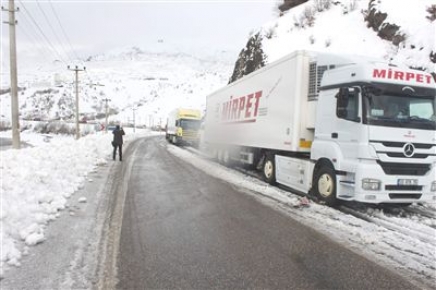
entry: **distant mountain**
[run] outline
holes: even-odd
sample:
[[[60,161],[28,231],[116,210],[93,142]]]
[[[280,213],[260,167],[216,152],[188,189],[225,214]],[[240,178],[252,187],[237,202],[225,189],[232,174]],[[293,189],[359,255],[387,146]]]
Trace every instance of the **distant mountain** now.
[[[266,24],[256,31],[248,41],[246,47],[242,49],[233,70],[232,81],[250,73],[260,67],[296,50],[302,49],[347,54],[365,55],[382,59],[435,74],[436,52],[436,5],[435,0],[290,0],[284,0],[278,7],[281,16],[277,20]]]
[[[91,56],[85,62],[77,64],[81,67],[86,67],[86,71],[79,73],[79,105],[80,119],[84,121],[103,121],[106,113],[106,98],[108,103],[109,120],[114,122],[133,123],[133,114],[135,114],[135,123],[143,125],[165,125],[168,112],[176,107],[188,107],[204,109],[206,99],[206,95],[226,84],[234,61],[237,55],[230,52],[224,52],[196,51],[188,52],[162,45],[161,49],[132,47],[122,48]],[[42,67],[37,67],[19,75],[19,86],[24,89],[19,93],[20,115],[21,119],[36,120],[75,120],[75,80],[73,72],[58,64],[47,64]],[[1,112],[2,119],[10,119],[10,100],[8,88],[4,87],[1,92],[0,98]]]

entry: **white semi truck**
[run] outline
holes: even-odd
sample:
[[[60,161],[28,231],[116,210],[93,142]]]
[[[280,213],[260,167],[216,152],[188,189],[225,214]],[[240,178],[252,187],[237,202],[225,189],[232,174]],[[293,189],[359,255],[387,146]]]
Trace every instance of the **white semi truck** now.
[[[375,60],[361,57],[329,54],[306,51],[297,51],[264,67],[221,89],[207,97],[204,138],[207,148],[212,149],[219,161],[228,165],[237,162],[262,170],[263,178],[270,183],[280,183],[296,191],[313,194],[329,205],[333,205],[339,200],[407,205],[416,202],[436,202],[436,140],[435,103],[436,87],[433,75],[420,71],[401,68]]]

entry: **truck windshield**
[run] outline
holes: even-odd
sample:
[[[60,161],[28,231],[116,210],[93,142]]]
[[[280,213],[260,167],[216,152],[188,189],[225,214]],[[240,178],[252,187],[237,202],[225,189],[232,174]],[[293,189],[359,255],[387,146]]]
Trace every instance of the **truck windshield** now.
[[[384,90],[383,88],[374,86],[366,86],[364,89],[363,101],[364,99],[364,123],[371,125],[394,127],[401,127],[428,130],[436,130],[435,95],[434,90],[427,90],[418,93],[428,93],[418,96],[413,89],[399,89],[391,88],[391,91]]]
[[[185,119],[181,119],[181,127],[185,130],[198,130],[200,128],[201,122],[200,120]]]

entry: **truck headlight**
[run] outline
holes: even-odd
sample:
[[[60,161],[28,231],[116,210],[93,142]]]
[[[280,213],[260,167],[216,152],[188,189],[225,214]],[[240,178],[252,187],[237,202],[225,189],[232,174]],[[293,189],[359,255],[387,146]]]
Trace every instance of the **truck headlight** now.
[[[379,191],[381,188],[381,181],[379,180],[367,178],[366,178],[362,180],[362,189],[372,191]]]
[[[433,181],[431,185],[431,190],[432,192],[436,192],[436,181]]]

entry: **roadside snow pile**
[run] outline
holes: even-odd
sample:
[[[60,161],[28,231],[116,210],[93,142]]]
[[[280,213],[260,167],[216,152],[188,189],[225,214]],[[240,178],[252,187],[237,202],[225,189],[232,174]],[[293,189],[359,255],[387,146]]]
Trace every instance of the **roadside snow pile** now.
[[[69,197],[81,187],[85,181],[86,176],[98,165],[106,164],[112,149],[110,145],[111,134],[88,135],[76,141],[71,137],[53,138],[50,143],[43,144],[38,147],[1,151],[1,173],[2,171],[0,220],[1,226],[1,261],[2,277],[5,264],[19,266],[21,257],[27,251],[27,247],[40,243],[45,240],[44,233],[49,222],[59,217],[59,211],[65,208]]]

